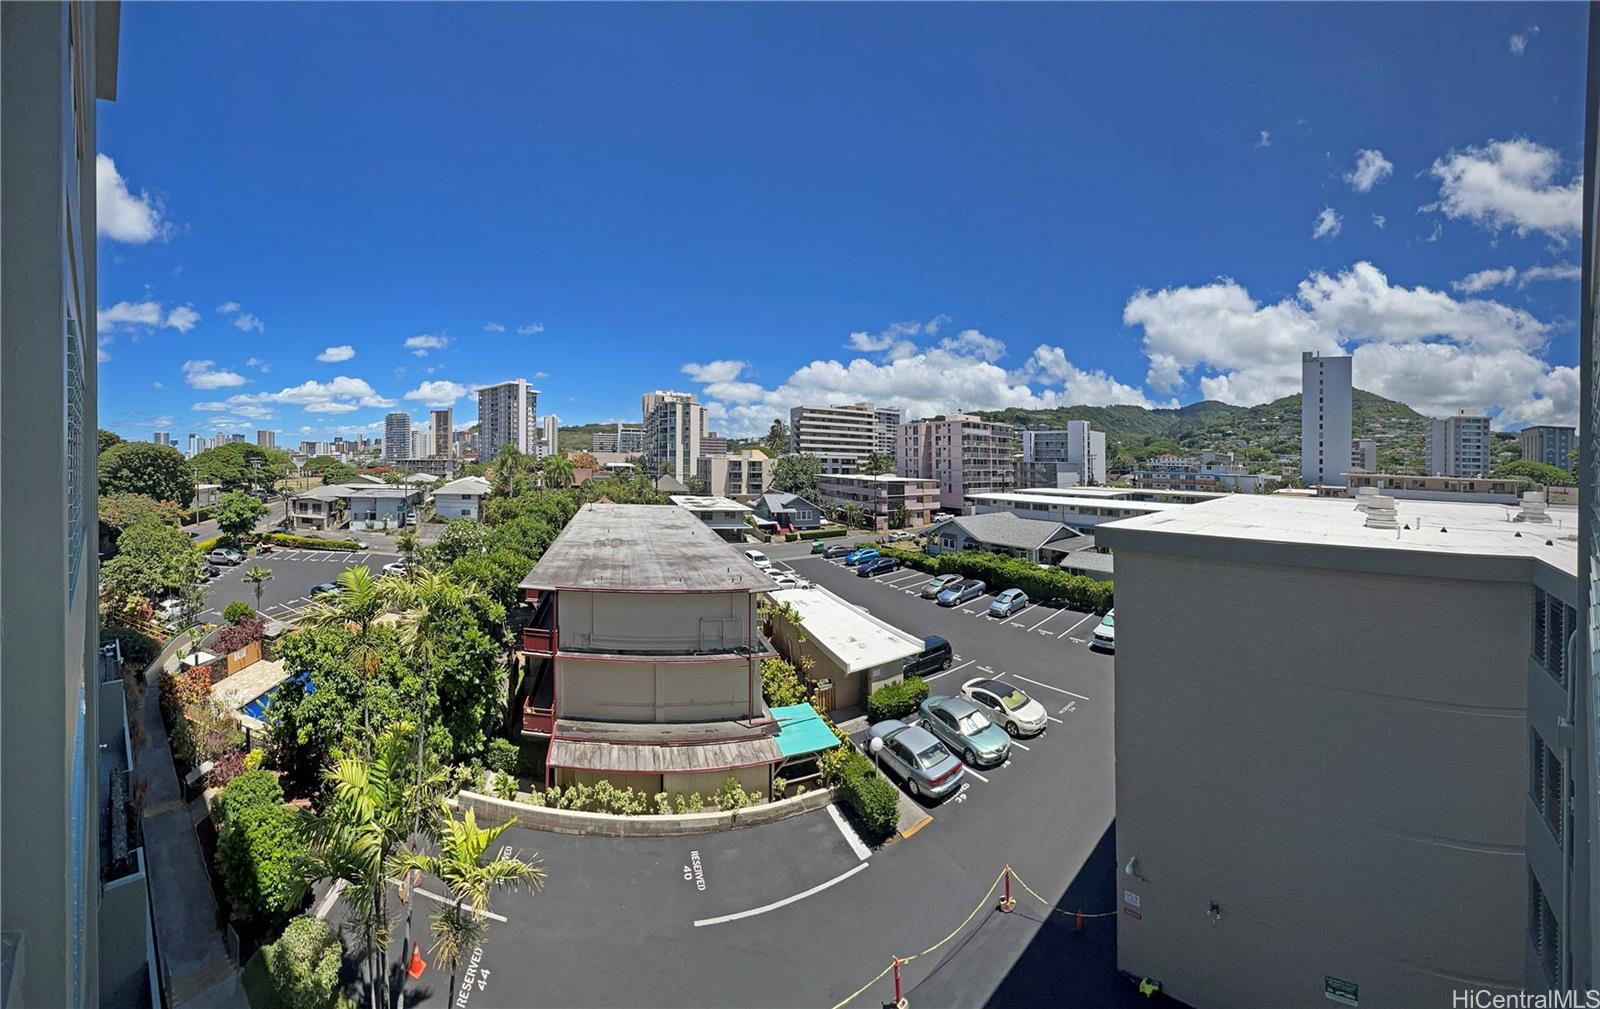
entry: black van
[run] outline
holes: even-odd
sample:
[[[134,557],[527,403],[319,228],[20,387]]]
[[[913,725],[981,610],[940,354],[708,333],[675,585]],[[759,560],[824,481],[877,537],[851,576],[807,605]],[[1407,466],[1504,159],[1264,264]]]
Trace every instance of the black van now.
[[[947,640],[938,636],[929,636],[924,638],[924,650],[919,654],[905,659],[903,672],[905,676],[926,676],[949,668],[953,660],[952,648]]]

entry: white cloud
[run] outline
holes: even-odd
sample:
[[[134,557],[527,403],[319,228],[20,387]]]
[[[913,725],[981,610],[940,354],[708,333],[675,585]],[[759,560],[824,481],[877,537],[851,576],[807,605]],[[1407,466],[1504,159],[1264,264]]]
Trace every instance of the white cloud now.
[[[1318,215],[1314,222],[1312,236],[1314,240],[1336,237],[1342,231],[1342,217],[1330,207],[1325,207]]]
[[[189,305],[181,305],[173,308],[168,314],[163,324],[166,328],[173,328],[185,333],[193,329],[200,318],[200,314]]]
[[[1266,130],[1259,130],[1259,140],[1253,145],[1257,148],[1267,148],[1273,145],[1270,131]]]
[[[534,335],[543,332],[545,327],[542,323],[536,322],[518,326],[516,332],[520,335]]]
[[[702,383],[722,383],[731,381],[737,377],[746,366],[746,362],[735,360],[716,360],[704,364],[688,363],[682,366],[681,371],[695,382]]]
[[[1439,201],[1419,209],[1437,211],[1452,219],[1466,219],[1493,233],[1509,227],[1521,238],[1538,231],[1563,243],[1580,230],[1582,175],[1575,175],[1563,184],[1556,180],[1563,163],[1558,152],[1522,137],[1452,152],[1433,163],[1429,173],[1440,182]]]
[[[1508,47],[1511,54],[1515,56],[1523,55],[1528,45],[1538,34],[1540,30],[1538,25],[1530,25],[1521,32],[1511,35],[1508,41]]]
[[[1393,174],[1393,164],[1386,159],[1380,150],[1373,149],[1363,149],[1357,152],[1357,163],[1351,171],[1344,174],[1343,178],[1357,193],[1368,193],[1377,185]]]
[[[1566,263],[1549,266],[1535,266],[1522,271],[1518,281],[1519,289],[1533,282],[1549,280],[1577,280],[1581,278],[1581,268],[1576,264]]]
[[[165,241],[170,235],[170,225],[164,221],[160,203],[144,191],[133,194],[111,158],[103,154],[96,154],[96,168],[97,234],[113,241],[132,244],[143,244],[157,239]]]
[[[216,307],[216,311],[220,314],[232,314],[240,311],[241,307],[238,302],[230,301]]]
[[[1155,403],[1138,387],[1120,382],[1102,370],[1086,371],[1072,364],[1067,358],[1063,349],[1056,346],[1041,345],[1037,347],[1024,369],[1062,386],[1067,404],[1106,405],[1135,405],[1151,408],[1158,406],[1176,406],[1177,402]]]
[[[437,334],[422,334],[407,338],[404,342],[404,347],[411,350],[414,356],[421,357],[426,357],[429,351],[446,347],[451,342],[449,337]]]
[[[263,374],[270,373],[271,369],[270,363],[260,358],[252,357],[245,362],[246,366],[256,369]]]
[[[469,390],[466,386],[452,381],[436,380],[423,381],[417,388],[404,394],[403,399],[418,401],[430,407],[441,408],[451,405],[467,394]]]
[[[1474,294],[1499,286],[1511,283],[1516,279],[1518,271],[1513,266],[1500,269],[1486,269],[1474,272],[1459,280],[1451,282],[1452,290],[1466,294]]]
[[[167,387],[160,381],[156,381],[152,383],[154,389],[159,390],[163,390]]]
[[[1559,374],[1541,358],[1550,327],[1526,312],[1489,300],[1455,298],[1443,292],[1395,285],[1371,263],[1362,262],[1336,275],[1315,272],[1299,284],[1294,295],[1270,304],[1259,304],[1234,280],[1223,278],[1208,285],[1139,292],[1125,305],[1124,324],[1143,327],[1150,386],[1168,392],[1194,378],[1203,396],[1239,404],[1257,403],[1299,391],[1300,352],[1352,353],[1357,386],[1407,403],[1421,412],[1439,414],[1463,408],[1499,408],[1501,426],[1529,414],[1576,417],[1576,398],[1567,396]]]
[[[988,336],[975,329],[968,329],[940,341],[939,347],[944,350],[991,363],[999,360],[1005,353],[1005,344],[997,339]]]
[[[183,364],[182,371],[188,384],[192,387],[207,390],[245,385],[246,379],[235,372],[215,370],[214,361],[208,360],[190,360]]]
[[[486,322],[483,328],[486,332],[495,333],[503,333],[507,329],[504,325],[497,322]]]
[[[1379,214],[1372,214],[1372,222],[1375,227],[1380,230],[1385,230],[1387,221],[1386,216]]]
[[[309,412],[322,413],[348,412],[365,407],[387,408],[396,405],[396,401],[379,395],[364,379],[339,376],[327,382],[311,380],[273,392],[237,394],[225,400],[205,405],[196,404],[194,409],[227,410],[238,413],[248,408],[264,409],[267,405],[280,404],[302,407]]]
[[[249,313],[242,312],[233,319],[233,326],[242,331],[249,331],[264,332],[265,327],[263,322],[256,316]]]
[[[97,340],[97,363],[103,364],[113,360],[106,348],[115,339],[110,336],[100,336]]]
[[[319,362],[330,363],[348,361],[356,355],[352,345],[340,345],[326,347],[316,358]]]
[[[847,346],[854,350],[865,352],[886,352],[886,357],[893,358],[910,353],[915,349],[914,338],[920,335],[933,335],[951,319],[948,315],[941,313],[924,323],[909,321],[893,323],[877,334],[860,331],[850,333]]]
[[[191,306],[185,305],[174,306],[170,311],[164,311],[159,302],[147,300],[140,302],[119,302],[108,308],[100,308],[97,313],[97,331],[103,333],[171,328],[186,333],[193,329],[200,316]]]

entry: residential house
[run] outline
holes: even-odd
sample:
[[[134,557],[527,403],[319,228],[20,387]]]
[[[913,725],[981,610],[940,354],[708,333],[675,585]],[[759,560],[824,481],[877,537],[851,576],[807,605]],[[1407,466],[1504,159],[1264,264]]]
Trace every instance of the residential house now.
[[[348,519],[349,488],[338,485],[329,485],[312,488],[294,495],[290,502],[290,518],[294,531],[324,531],[342,527]]]
[[[803,668],[803,660],[810,660],[806,675],[816,684],[816,699],[823,710],[849,717],[865,708],[870,693],[903,680],[905,659],[920,654],[925,646],[923,639],[891,625],[817,585],[808,588],[783,590],[771,593],[772,602],[790,609],[768,616],[773,645],[797,668]]]
[[[934,551],[980,550],[1018,557],[1039,563],[1056,563],[1065,554],[1093,547],[1094,539],[1058,521],[1020,517],[1006,510],[981,514],[957,516],[938,522],[927,530],[927,539]]]
[[[747,531],[750,527],[745,518],[751,515],[751,508],[725,497],[704,495],[673,495],[669,498],[674,504],[688,511],[728,542],[743,542]]]
[[[754,512],[759,518],[773,522],[781,529],[788,530],[819,529],[823,520],[821,507],[797,495],[781,492],[766,492],[755,501]]]
[[[464,518],[482,520],[482,503],[490,491],[490,482],[483,477],[469,476],[452,481],[436,488],[433,493],[433,506],[435,514],[445,520]]]
[[[349,524],[352,529],[386,529],[405,526],[407,514],[421,502],[424,491],[413,485],[403,485],[351,486],[347,488],[349,492]]]

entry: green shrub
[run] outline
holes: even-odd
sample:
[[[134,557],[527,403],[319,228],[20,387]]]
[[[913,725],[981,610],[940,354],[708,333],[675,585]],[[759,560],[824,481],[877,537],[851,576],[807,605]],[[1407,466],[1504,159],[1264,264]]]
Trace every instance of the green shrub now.
[[[878,772],[871,759],[849,747],[841,746],[819,758],[819,769],[823,770],[825,784],[837,786],[845,803],[856,812],[866,826],[880,837],[885,837],[894,832],[898,823],[898,789]],[[828,767],[822,768],[826,760]]]
[[[791,664],[781,659],[769,658],[761,662],[762,692],[769,706],[784,706],[802,703],[807,699],[807,691]]]
[[[207,553],[216,548],[223,542],[224,538],[221,535],[196,542],[195,546],[202,554]]]
[[[519,751],[517,745],[506,739],[495,738],[489,740],[487,747],[486,762],[488,768],[501,773],[509,773],[517,770],[519,759]]]
[[[983,580],[991,591],[1013,588],[1020,588],[1035,602],[1055,600],[1080,609],[1103,611],[1113,606],[1113,583],[1072,574],[1055,567],[1043,567],[1026,559],[980,551],[953,551],[931,556],[915,549],[885,545],[879,548],[880,554],[897,558],[905,565],[936,574],[952,573]]]
[[[290,921],[279,939],[265,948],[263,954],[277,1003],[283,1009],[331,1009],[338,993],[339,975],[343,952],[337,933],[332,926],[303,914]]]
[[[285,533],[271,533],[262,538],[278,545],[300,549],[314,549],[351,552],[361,548],[356,540],[330,540]]]
[[[835,527],[806,530],[801,530],[798,534],[799,540],[806,541],[820,539],[843,537],[847,534],[848,530],[842,527]]]
[[[223,612],[224,620],[231,625],[235,625],[255,615],[255,611],[249,604],[242,601],[232,601],[227,604]]]
[[[929,696],[931,690],[925,680],[917,677],[907,677],[900,682],[886,686],[872,693],[868,699],[868,722],[877,722],[893,718],[901,718],[913,712],[921,702]]]
[[[282,789],[271,772],[255,771],[238,775],[223,789],[219,807],[221,819],[215,860],[230,904],[230,917],[236,922],[266,927],[289,912],[298,881],[295,865],[307,848],[292,811],[282,804]]]

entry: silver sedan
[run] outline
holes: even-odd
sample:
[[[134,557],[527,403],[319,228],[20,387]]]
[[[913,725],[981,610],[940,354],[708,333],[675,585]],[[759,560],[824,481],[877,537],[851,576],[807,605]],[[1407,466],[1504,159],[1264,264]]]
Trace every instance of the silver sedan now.
[[[881,767],[904,782],[912,797],[943,798],[960,789],[965,773],[964,765],[941,742],[925,729],[888,718],[869,727],[869,753],[871,740],[882,740],[882,745],[875,756]]]

